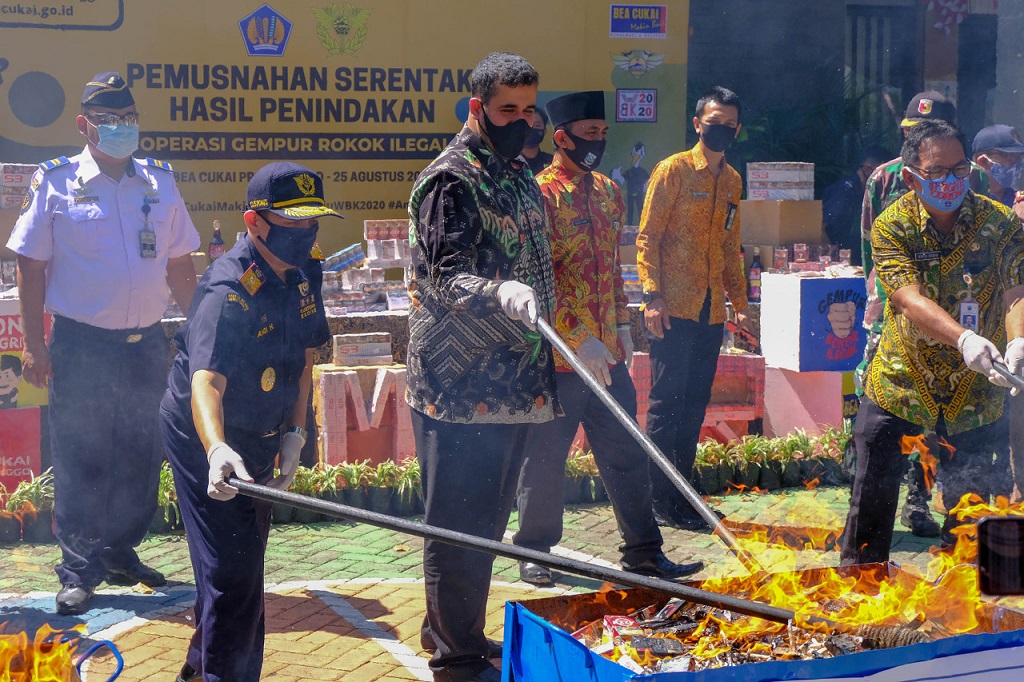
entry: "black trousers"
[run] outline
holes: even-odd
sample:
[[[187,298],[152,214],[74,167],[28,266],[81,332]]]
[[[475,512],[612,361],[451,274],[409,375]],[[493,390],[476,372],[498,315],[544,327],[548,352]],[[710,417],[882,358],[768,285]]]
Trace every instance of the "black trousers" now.
[[[714,381],[723,333],[723,324],[708,324],[711,295],[707,295],[698,321],[670,317],[671,329],[665,329],[663,340],[648,336],[650,344],[651,384],[646,433],[684,478],[691,480],[697,445]],[[660,469],[651,467],[654,511],[667,520],[697,518],[698,514]]]
[[[160,430],[175,479],[175,486],[186,534],[196,585],[195,629],[184,660],[208,682],[258,682],[262,668],[265,634],[264,603],[264,559],[270,528],[271,504],[239,494],[229,501],[214,500],[207,495],[209,467],[205,450],[193,426],[171,411],[174,404],[168,397],[160,407]],[[243,456],[247,470],[257,483],[264,484],[272,478],[274,459],[280,447],[280,434],[266,438],[229,432],[225,434],[228,444]]]
[[[518,490],[519,529],[513,540],[515,545],[546,552],[560,541],[563,529],[564,479],[565,464],[572,441],[582,423],[611,502],[623,542],[620,548],[623,564],[634,565],[649,559],[662,549],[662,537],[652,513],[649,458],[636,441],[575,372],[556,372],[558,399],[566,415],[549,422],[530,426]],[[607,390],[631,417],[636,417],[636,392],[624,362],[610,368],[612,383]]]
[[[134,548],[143,540],[155,513],[161,456],[157,427],[159,401],[166,385],[169,343],[160,324],[145,329],[111,331],[56,316],[49,348],[53,372],[49,387],[49,425],[55,489],[54,511],[56,536],[63,558],[54,569],[62,585],[75,584],[94,587],[104,580],[108,567],[128,567],[139,560]]]
[[[841,565],[888,561],[893,536],[900,482],[905,471],[907,456],[903,454],[900,445],[903,436],[919,436],[924,429],[888,412],[864,396],[856,418],[853,435],[858,453],[857,470],[854,478],[850,508],[841,547]],[[931,453],[938,458],[937,482],[942,485],[943,504],[951,509],[965,493],[976,493],[986,500],[990,493],[994,454],[1006,429],[1005,417],[993,423],[961,434],[947,435],[943,420],[938,422],[936,434],[954,447],[953,454],[946,447],[939,447]],[[953,524],[947,516],[947,527]]]
[[[456,424],[435,420],[413,409],[411,414],[418,459],[421,467],[426,523],[488,539],[500,540],[508,523],[526,441],[528,424]],[[494,556],[426,539],[424,543],[423,565],[427,612],[421,631],[421,641],[425,646],[431,643],[437,648],[429,664],[436,681],[455,682],[468,679],[488,666],[486,658],[487,646],[484,630],[487,600]]]

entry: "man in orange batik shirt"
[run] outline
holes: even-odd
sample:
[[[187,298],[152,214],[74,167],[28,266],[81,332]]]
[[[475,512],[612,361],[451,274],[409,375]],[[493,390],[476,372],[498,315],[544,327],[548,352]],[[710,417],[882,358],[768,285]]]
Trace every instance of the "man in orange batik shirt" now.
[[[608,177],[594,171],[602,158],[607,136],[603,91],[571,93],[552,100],[547,106],[553,128],[556,153],[552,164],[538,176],[548,218],[556,289],[555,328],[581,360],[629,415],[636,417],[636,392],[628,371],[633,345],[617,249],[625,213],[620,191]],[[518,546],[547,552],[561,540],[564,493],[563,482],[566,457],[581,422],[586,432],[615,513],[622,540],[620,548],[622,569],[644,575],[672,579],[688,576],[702,569],[703,563],[675,564],[662,553],[662,536],[652,513],[649,460],[639,445],[561,356],[555,354],[557,395],[565,416],[529,426],[518,494],[519,530],[512,540]],[[520,578],[527,582],[546,586],[552,582],[551,571],[536,563],[520,562]]]
[[[725,295],[730,297],[739,325],[745,325],[746,283],[740,251],[740,225],[738,209],[742,188],[741,176],[726,162],[724,152],[740,130],[741,101],[734,92],[716,85],[698,101],[693,124],[701,139],[692,150],[673,155],[657,165],[650,178],[637,239],[639,276],[643,286],[643,310],[650,346],[651,386],[646,432],[684,477],[691,479],[698,438],[710,397],[726,318]],[[652,471],[654,509],[660,524],[690,530],[706,527],[706,523],[660,470]]]

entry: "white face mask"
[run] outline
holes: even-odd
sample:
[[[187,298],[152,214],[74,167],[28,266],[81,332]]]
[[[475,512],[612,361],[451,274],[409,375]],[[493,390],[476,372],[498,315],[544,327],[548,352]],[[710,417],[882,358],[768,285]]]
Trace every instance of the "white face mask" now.
[[[98,135],[98,141],[95,146],[101,153],[116,159],[124,159],[129,157],[139,148],[139,126],[120,123],[116,125],[102,125],[94,126]]]

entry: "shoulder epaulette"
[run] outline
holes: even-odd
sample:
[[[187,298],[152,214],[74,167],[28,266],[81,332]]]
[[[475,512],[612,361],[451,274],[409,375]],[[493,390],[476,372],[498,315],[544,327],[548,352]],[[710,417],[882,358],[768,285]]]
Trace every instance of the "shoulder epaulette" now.
[[[39,164],[39,168],[43,171],[46,172],[67,164],[71,162],[66,156],[62,156]]]
[[[173,169],[170,163],[161,160],[148,157],[145,161],[146,165],[155,167],[169,172],[173,172]]]
[[[325,260],[325,256],[319,246],[318,242],[314,242],[314,244],[310,252],[309,257],[314,260],[323,261]]]

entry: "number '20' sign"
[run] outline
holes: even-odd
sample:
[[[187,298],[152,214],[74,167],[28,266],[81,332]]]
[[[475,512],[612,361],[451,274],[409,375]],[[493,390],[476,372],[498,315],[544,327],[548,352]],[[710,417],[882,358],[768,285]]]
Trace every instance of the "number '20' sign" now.
[[[657,89],[616,89],[616,122],[657,122]]]

